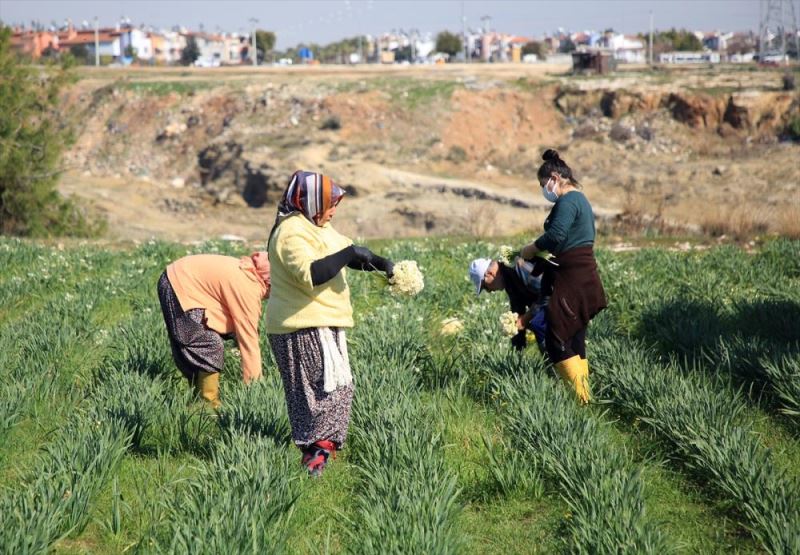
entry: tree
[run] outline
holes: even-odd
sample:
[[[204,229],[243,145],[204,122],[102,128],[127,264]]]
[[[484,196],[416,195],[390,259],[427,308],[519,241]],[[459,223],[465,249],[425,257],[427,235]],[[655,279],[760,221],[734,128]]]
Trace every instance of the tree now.
[[[46,61],[48,60],[52,61],[57,59],[59,55],[59,51],[51,44],[44,48],[41,54],[41,58]]]
[[[186,46],[184,48],[181,53],[180,63],[185,66],[192,65],[200,57],[200,51],[195,38],[190,35],[187,40]]]
[[[451,58],[463,50],[463,44],[461,38],[457,35],[447,31],[438,32],[436,39],[436,51],[448,54]]]
[[[89,225],[74,204],[60,196],[55,187],[62,170],[60,165],[63,148],[71,142],[71,131],[57,111],[61,91],[73,78],[70,68],[73,57],[67,55],[59,66],[53,62],[44,67],[34,67],[21,63],[10,47],[11,28],[0,26],[0,231],[4,234],[33,236],[72,235],[88,235],[99,229]]]
[[[412,49],[410,45],[409,46],[405,46],[398,48],[395,52],[395,62],[402,62],[407,61],[412,62]]]
[[[654,34],[654,45],[653,49],[655,54],[671,51],[699,51],[703,49],[702,42],[691,32],[683,29],[679,30],[673,28],[667,31],[659,31]],[[647,40],[649,35],[645,33],[638,34],[643,40]]]
[[[263,61],[268,53],[273,50],[276,40],[275,32],[263,30],[256,30],[256,47],[259,59],[259,61]]]
[[[83,64],[89,64],[89,51],[86,45],[82,44],[77,44],[71,46],[69,50],[71,55],[79,62]]]
[[[682,30],[677,32],[673,28],[670,33],[675,50],[680,51],[698,51],[703,49],[702,43],[695,34],[688,31]]]
[[[564,53],[570,53],[576,50],[576,45],[571,38],[567,37],[567,38],[561,41],[559,47],[559,52]]]
[[[531,41],[523,45],[521,52],[523,56],[529,54],[535,54],[540,61],[546,59],[546,50],[543,43],[536,41]]]

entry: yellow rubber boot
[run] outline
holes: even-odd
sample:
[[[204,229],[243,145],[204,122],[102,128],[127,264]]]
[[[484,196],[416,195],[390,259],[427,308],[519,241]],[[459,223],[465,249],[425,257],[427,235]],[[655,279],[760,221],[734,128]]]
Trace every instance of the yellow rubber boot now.
[[[590,397],[588,383],[588,362],[576,355],[554,365],[556,370],[563,380],[571,384],[574,388],[579,401],[583,404],[588,404]]]
[[[212,373],[201,371],[197,372],[195,386],[198,395],[210,405],[215,410],[219,408],[221,404],[219,398],[219,372]]]
[[[582,367],[582,376],[587,396],[586,403],[590,402],[591,396],[591,392],[589,382],[589,368],[588,359],[584,358],[585,359],[581,359]]]

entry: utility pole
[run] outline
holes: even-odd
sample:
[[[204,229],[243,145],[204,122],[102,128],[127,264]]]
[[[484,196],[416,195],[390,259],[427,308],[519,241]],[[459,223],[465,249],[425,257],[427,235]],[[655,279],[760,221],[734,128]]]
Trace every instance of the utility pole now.
[[[256,28],[256,24],[258,23],[258,19],[254,18],[250,18],[249,21],[251,23],[251,27],[252,31],[251,36],[252,59],[253,67],[257,67],[258,63],[257,57]]]
[[[770,28],[774,28],[776,32],[780,37],[780,47],[781,59],[788,64],[786,37],[787,28],[791,29],[795,42],[795,50],[800,47],[797,32],[797,21],[793,0],[761,0],[759,4],[760,23],[759,28],[759,61],[763,62],[764,58],[768,53]]]
[[[462,0],[461,5],[462,33],[464,48],[465,63],[469,63],[468,48],[468,39],[466,33],[466,27],[465,25],[466,19],[464,11],[464,0]]]
[[[95,54],[95,66],[99,68],[99,23],[96,15],[94,18],[94,28],[95,34],[94,32]]]
[[[765,21],[764,23],[763,6],[763,0],[759,0],[759,30],[758,59],[759,63],[763,63],[764,47],[764,40],[765,36],[764,27]]]
[[[651,9],[650,14],[650,21],[649,44],[649,64],[652,68],[654,61],[653,43],[654,37],[654,19],[653,12]]]

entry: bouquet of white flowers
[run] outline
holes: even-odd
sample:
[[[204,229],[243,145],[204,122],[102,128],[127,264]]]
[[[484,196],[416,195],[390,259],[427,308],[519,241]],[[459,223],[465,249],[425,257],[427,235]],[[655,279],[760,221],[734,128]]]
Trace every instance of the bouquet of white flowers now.
[[[507,245],[500,245],[497,260],[509,266],[517,255],[511,246]]]
[[[463,322],[460,319],[453,317],[449,318],[446,318],[441,321],[441,325],[440,332],[443,335],[454,335],[461,332],[463,330],[464,326]]]
[[[424,288],[424,279],[416,261],[408,260],[404,260],[396,263],[393,269],[393,275],[389,280],[389,289],[391,293],[396,295],[415,296]]]
[[[517,323],[519,316],[518,314],[514,312],[509,311],[504,313],[500,317],[500,323],[501,329],[504,335],[508,337],[512,337],[517,334],[519,330]]]

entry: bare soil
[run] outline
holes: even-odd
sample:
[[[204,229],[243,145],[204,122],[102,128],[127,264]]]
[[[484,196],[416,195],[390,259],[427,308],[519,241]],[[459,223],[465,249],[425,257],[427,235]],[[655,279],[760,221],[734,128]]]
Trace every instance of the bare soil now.
[[[67,157],[68,170],[59,184],[62,192],[83,198],[109,219],[110,238],[143,239],[153,237],[189,241],[231,235],[257,241],[266,237],[280,193],[291,172],[300,168],[325,172],[351,192],[341,206],[334,225],[353,237],[390,237],[438,234],[505,235],[522,231],[537,233],[548,209],[534,177],[544,148],[557,147],[576,172],[599,217],[599,227],[751,236],[766,233],[800,235],[800,145],[780,139],[792,117],[799,117],[797,92],[780,92],[780,70],[707,69],[649,72],[634,67],[610,77],[571,77],[558,65],[468,65],[464,66],[189,70],[163,69],[87,70],[64,98],[64,115],[78,125],[79,134]]]

